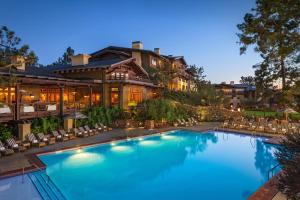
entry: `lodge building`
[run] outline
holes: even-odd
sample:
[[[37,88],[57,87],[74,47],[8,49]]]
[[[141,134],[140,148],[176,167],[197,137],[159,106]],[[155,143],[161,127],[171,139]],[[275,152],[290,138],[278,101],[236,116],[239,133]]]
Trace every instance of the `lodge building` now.
[[[45,67],[25,66],[24,58],[16,56],[12,59],[11,67],[5,67],[0,70],[1,81],[0,90],[0,122],[6,122],[14,120],[23,120],[49,116],[64,116],[74,111],[74,109],[83,110],[96,105],[102,105],[106,107],[114,106],[118,106],[126,110],[137,105],[144,100],[157,97],[162,87],[161,85],[154,83],[146,69],[150,67],[159,69],[163,64],[169,64],[173,68],[177,68],[180,73],[169,83],[168,87],[173,90],[188,91],[196,90],[191,77],[187,70],[187,64],[182,56],[166,56],[160,54],[160,49],[157,48],[152,51],[143,49],[143,44],[140,42],[132,42],[132,48],[128,48],[111,46],[90,54],[80,54],[71,57],[71,64],[60,66],[51,66]]]

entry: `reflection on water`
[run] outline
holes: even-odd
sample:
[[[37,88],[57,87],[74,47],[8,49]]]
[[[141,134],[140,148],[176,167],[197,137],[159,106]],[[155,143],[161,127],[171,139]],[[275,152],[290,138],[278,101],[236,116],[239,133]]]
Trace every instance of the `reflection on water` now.
[[[194,199],[201,190],[201,196],[205,199],[246,199],[261,183],[261,179],[265,180],[267,171],[274,162],[273,147],[257,139],[255,147],[251,147],[249,136],[243,137],[236,135],[227,135],[215,133],[200,134],[186,131],[180,131],[168,135],[156,136],[135,140],[104,145],[84,149],[43,156],[41,158],[47,166],[47,170],[57,185],[64,190],[67,197],[71,199],[126,199],[135,200],[140,199],[149,200],[154,198],[148,194],[156,195],[157,199]],[[214,193],[216,189],[220,193]]]
[[[258,170],[264,175],[264,180],[267,181],[268,177],[268,172],[271,168],[277,164],[274,153],[275,149],[275,147],[271,145],[265,143],[261,140],[256,140],[256,144],[255,161],[255,165]]]
[[[68,167],[68,166],[73,167],[84,165],[89,165],[101,162],[104,160],[104,156],[98,153],[94,153],[84,152],[81,150],[77,150],[75,154],[70,156],[69,158],[64,161],[65,166]]]

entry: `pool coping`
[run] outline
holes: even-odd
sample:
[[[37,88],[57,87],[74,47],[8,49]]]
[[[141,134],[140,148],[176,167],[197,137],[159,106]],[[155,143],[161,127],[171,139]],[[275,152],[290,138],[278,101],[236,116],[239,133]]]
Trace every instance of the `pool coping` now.
[[[122,136],[117,137],[113,140],[109,139],[99,142],[84,144],[79,145],[74,147],[65,147],[58,150],[51,150],[28,154],[26,156],[28,160],[32,165],[32,166],[21,169],[14,170],[6,172],[0,175],[0,180],[2,179],[11,177],[19,175],[23,175],[32,172],[46,169],[46,165],[40,160],[38,156],[41,155],[51,154],[51,153],[67,151],[79,149],[85,147],[89,147],[96,146],[113,142],[117,142],[124,141],[128,139],[136,139],[142,137],[152,136],[164,134],[179,130],[191,131],[198,132],[206,133],[212,131],[220,131],[228,133],[234,133],[244,135],[272,138],[272,135],[268,134],[261,133],[255,132],[255,133],[247,131],[243,132],[237,130],[231,129],[225,129],[221,128],[213,129],[206,129],[199,131],[194,130],[190,130],[184,127],[176,127],[176,128],[161,132],[158,129],[156,132],[148,134],[144,134],[137,136],[128,136],[130,137]],[[273,198],[279,191],[274,183],[278,178],[279,174],[283,172],[281,171],[278,173],[265,183],[252,194],[247,200],[272,200]]]
[[[283,170],[282,170],[279,172],[269,180],[263,185],[254,192],[248,199],[249,200],[272,200],[276,195],[279,191],[279,190],[277,187],[279,175],[283,173]]]

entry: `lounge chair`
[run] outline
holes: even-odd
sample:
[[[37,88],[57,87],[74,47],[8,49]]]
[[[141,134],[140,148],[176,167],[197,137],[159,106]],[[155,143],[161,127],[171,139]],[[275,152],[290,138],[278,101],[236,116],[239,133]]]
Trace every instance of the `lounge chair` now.
[[[71,139],[75,139],[75,138],[74,134],[64,132],[66,131],[62,129],[58,131],[63,137],[66,137],[71,140]]]
[[[85,137],[85,136],[84,132],[81,131],[77,128],[73,128],[74,133],[76,137]]]
[[[49,145],[51,144],[55,144],[55,138],[51,137],[53,138],[49,138],[47,137],[42,133],[38,133],[37,136],[39,140],[44,142]]]
[[[64,139],[64,137],[56,131],[53,131],[51,132],[54,137],[55,137],[56,141],[64,141],[67,139]]]
[[[79,127],[79,129],[78,127],[79,131],[83,133],[84,137],[88,137],[89,136],[88,131],[83,128],[84,127]]]
[[[85,125],[84,128],[87,132],[88,130],[89,135],[91,136],[96,134],[97,130],[96,129],[92,129],[87,125]]]
[[[227,128],[229,125],[229,121],[227,120],[225,120],[222,125],[222,128]]]
[[[187,120],[188,122],[191,126],[196,125],[191,118],[188,118]]]
[[[10,138],[6,140],[6,142],[10,148],[14,150],[15,151],[25,151],[26,149],[26,148],[16,143],[16,141],[12,138]]]
[[[31,134],[28,134],[28,139],[32,146],[42,147],[47,145],[46,144],[46,143],[42,141],[38,141],[34,134],[33,133],[29,133]]]
[[[201,123],[193,117],[191,117],[192,121],[197,125],[199,125]]]
[[[179,119],[177,119],[178,122],[180,126],[186,126],[186,124]]]
[[[108,127],[105,125],[101,123],[99,123],[100,127],[102,127],[103,130],[106,131],[108,130]]]
[[[98,131],[99,132],[103,130],[101,126],[100,127],[97,123],[94,125],[94,129],[97,129]]]
[[[5,147],[1,141],[0,142],[0,154],[5,155],[5,156],[13,154],[15,152],[11,149],[9,149],[5,148]]]

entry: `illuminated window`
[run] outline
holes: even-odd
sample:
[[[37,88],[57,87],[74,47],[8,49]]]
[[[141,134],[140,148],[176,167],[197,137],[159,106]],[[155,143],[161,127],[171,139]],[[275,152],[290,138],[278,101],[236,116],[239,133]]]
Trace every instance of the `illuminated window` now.
[[[157,64],[157,60],[154,58],[151,59],[151,64],[154,66],[158,65]]]
[[[111,105],[114,106],[119,104],[119,88],[111,88]]]
[[[129,97],[128,106],[135,106],[139,103],[142,102],[142,91],[140,89],[134,88],[130,88],[129,93]]]

